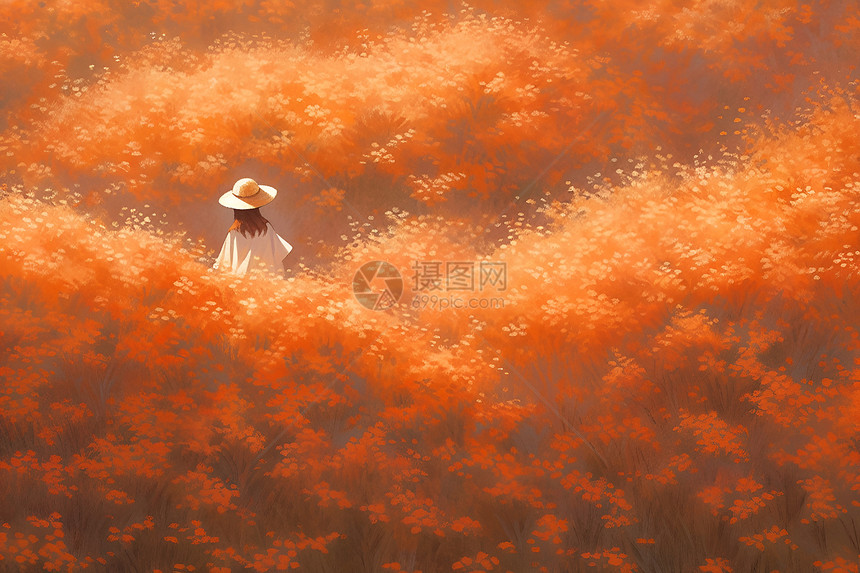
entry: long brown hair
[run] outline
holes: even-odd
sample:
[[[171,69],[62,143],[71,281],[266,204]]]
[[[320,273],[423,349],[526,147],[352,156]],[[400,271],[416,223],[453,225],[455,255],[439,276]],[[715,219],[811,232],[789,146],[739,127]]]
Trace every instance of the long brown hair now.
[[[253,209],[234,209],[234,222],[228,231],[237,230],[248,239],[250,232],[250,237],[254,237],[260,234],[265,234],[267,230],[266,226],[268,222],[260,213],[259,208]]]

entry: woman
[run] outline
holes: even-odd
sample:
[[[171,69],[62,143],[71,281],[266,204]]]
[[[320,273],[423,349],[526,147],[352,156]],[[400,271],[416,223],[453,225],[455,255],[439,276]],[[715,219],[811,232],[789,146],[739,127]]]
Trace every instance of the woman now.
[[[292,250],[292,246],[276,233],[270,222],[260,214],[259,208],[271,202],[277,194],[277,190],[271,187],[257,184],[253,179],[244,178],[237,181],[231,190],[223,194],[219,200],[220,205],[234,209],[234,221],[228,232],[220,253],[213,268],[226,270],[239,275],[244,275],[252,268],[262,267],[276,273],[287,270],[286,257]]]

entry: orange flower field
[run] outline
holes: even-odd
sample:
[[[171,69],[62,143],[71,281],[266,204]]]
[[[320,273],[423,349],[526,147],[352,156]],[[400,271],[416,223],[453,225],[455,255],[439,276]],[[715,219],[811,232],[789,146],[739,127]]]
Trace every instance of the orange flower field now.
[[[477,572],[860,573],[860,14],[852,0],[789,1],[549,0],[522,2],[311,1],[303,5],[269,0],[7,1],[0,4],[0,173],[0,571],[412,573]],[[243,176],[280,190],[263,213],[295,248],[284,278],[256,270],[240,277],[211,268],[232,218],[216,199]],[[391,305],[366,304],[359,276],[378,260],[401,274]]]

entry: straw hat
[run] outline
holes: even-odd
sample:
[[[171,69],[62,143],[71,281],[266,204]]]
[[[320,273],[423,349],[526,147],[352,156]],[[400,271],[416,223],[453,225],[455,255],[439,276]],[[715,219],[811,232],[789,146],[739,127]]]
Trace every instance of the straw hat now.
[[[231,191],[224,193],[219,199],[219,203],[224,206],[233,209],[246,210],[258,208],[271,202],[277,196],[277,190],[272,187],[264,185],[258,185],[252,178],[242,178],[235,183]]]

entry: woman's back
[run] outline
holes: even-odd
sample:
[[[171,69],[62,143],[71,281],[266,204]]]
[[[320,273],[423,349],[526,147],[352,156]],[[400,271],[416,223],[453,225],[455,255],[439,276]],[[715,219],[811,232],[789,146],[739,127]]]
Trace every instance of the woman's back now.
[[[276,273],[281,272],[285,257],[292,251],[292,246],[277,233],[272,226],[259,212],[259,207],[272,201],[278,192],[273,187],[261,186],[251,179],[246,178],[238,180],[232,190],[223,194],[219,200],[222,205],[233,209],[235,220],[228,232],[213,268],[225,270],[240,275],[246,274],[253,268],[263,268]]]
[[[258,268],[257,265],[262,265],[272,272],[281,272],[283,259],[292,251],[292,245],[277,234],[271,224],[267,222],[265,232],[254,236],[246,236],[238,229],[233,229],[229,231],[213,268],[228,270],[234,273],[244,275],[252,268]]]

